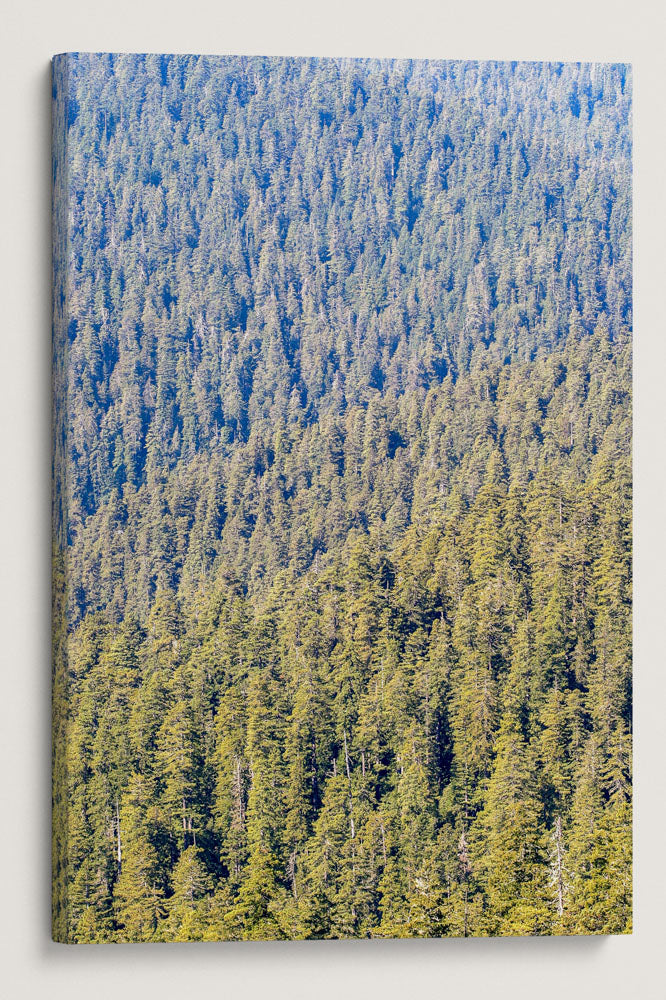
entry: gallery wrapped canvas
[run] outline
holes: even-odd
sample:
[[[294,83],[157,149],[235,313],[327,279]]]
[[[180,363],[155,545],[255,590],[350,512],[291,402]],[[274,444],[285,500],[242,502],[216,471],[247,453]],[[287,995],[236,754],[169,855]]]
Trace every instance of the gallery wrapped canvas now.
[[[631,931],[631,349],[632,345],[631,72],[626,65],[72,54],[53,61],[53,936],[67,942],[609,934]]]

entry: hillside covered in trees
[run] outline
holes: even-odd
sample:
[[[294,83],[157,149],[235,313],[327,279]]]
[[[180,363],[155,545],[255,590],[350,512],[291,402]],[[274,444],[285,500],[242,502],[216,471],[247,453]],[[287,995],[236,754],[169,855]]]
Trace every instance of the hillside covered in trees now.
[[[54,937],[72,942],[627,932],[631,927],[631,78],[625,66],[81,55],[54,62],[54,540]]]

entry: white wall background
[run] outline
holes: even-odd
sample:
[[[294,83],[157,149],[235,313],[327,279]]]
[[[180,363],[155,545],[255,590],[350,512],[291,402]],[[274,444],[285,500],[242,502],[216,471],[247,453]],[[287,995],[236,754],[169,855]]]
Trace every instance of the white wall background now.
[[[653,998],[666,996],[662,930],[666,928],[665,795],[666,665],[662,623],[665,617],[666,384],[666,196],[666,14],[660,0],[439,0],[297,0],[4,0],[0,22],[0,191],[3,203],[0,219],[0,379],[0,531],[0,660],[0,994],[10,998],[188,998],[199,994],[223,998],[355,998],[432,997],[481,998]],[[50,823],[49,728],[50,197],[50,55],[68,50],[630,61],[634,64],[635,122],[635,517],[636,789],[635,934],[631,937],[603,939],[498,940],[67,947],[49,942]]]

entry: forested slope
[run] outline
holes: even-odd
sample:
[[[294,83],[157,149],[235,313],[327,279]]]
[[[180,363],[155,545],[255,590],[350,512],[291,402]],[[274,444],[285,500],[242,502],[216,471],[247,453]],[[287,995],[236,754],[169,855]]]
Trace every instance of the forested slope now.
[[[68,586],[66,825],[56,866],[56,934],[69,940],[625,932],[631,922],[631,84],[625,67],[81,55],[58,90],[68,124],[67,483],[57,502],[67,513],[67,548],[56,558]]]

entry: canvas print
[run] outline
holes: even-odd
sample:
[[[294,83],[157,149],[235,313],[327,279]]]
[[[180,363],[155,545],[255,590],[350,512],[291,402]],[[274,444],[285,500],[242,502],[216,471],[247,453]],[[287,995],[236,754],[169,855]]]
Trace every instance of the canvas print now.
[[[599,934],[631,931],[631,539],[632,351],[631,70],[627,65],[89,54],[65,54],[53,61],[53,936],[68,943]]]

